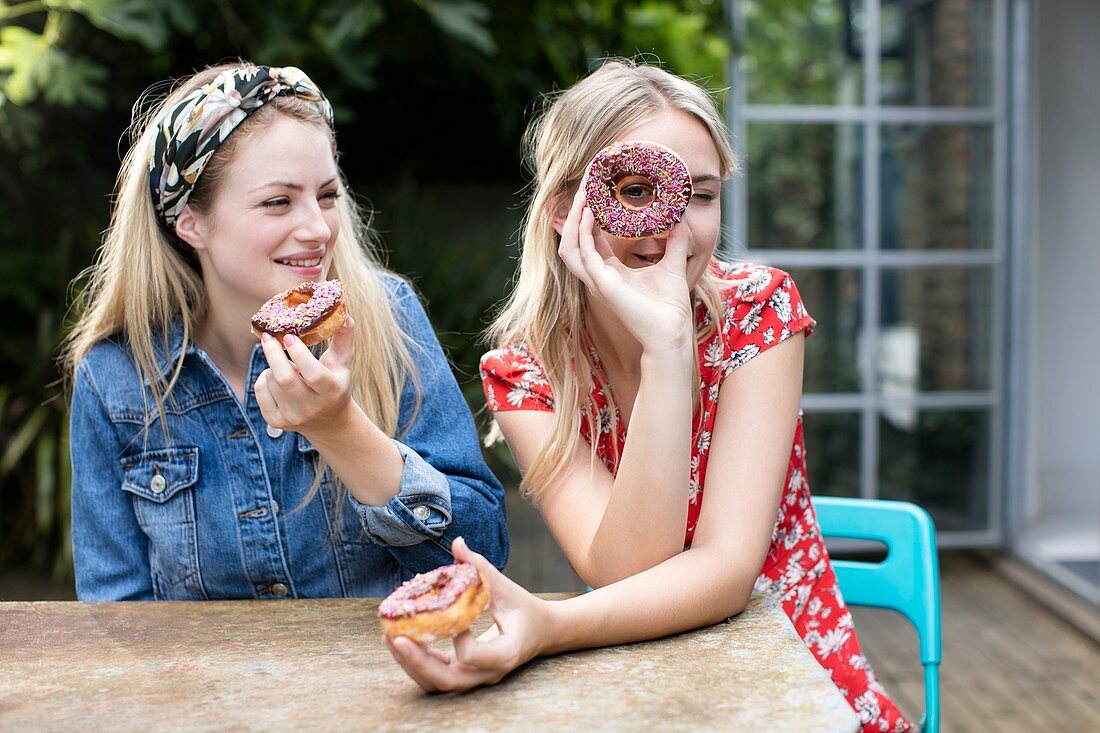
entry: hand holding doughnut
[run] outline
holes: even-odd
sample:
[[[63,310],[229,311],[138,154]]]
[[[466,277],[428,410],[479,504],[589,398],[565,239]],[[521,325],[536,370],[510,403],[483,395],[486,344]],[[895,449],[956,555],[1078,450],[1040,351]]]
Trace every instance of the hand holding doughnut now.
[[[683,347],[693,342],[692,333],[693,316],[686,276],[687,259],[691,235],[686,222],[675,225],[664,238],[665,254],[657,264],[635,269],[624,265],[613,253],[601,232],[595,230],[593,213],[585,205],[584,187],[577,191],[572,208],[562,228],[559,255],[568,269],[586,285],[590,297],[607,304],[631,333],[647,350],[660,351]]]
[[[254,386],[256,399],[265,420],[271,427],[292,430],[311,436],[325,430],[339,431],[348,424],[352,410],[359,409],[351,396],[352,385],[351,366],[354,354],[353,332],[355,322],[350,317],[333,337],[329,347],[319,359],[313,355],[302,339],[292,334],[286,334],[280,340],[265,332],[260,339],[269,366],[258,377]]]
[[[498,682],[509,673],[537,656],[552,640],[543,637],[553,625],[550,621],[552,603],[535,597],[506,577],[482,556],[470,550],[459,537],[451,544],[456,561],[473,565],[491,587],[492,596],[488,607],[496,624],[477,639],[467,630],[454,637],[454,650],[448,653],[422,645],[404,636],[382,637],[383,642],[407,674],[426,692],[460,691]]]

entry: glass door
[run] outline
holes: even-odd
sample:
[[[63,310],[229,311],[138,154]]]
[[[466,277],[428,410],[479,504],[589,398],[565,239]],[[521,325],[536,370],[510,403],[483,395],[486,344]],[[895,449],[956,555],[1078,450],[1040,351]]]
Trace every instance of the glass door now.
[[[991,545],[1000,540],[1006,254],[1006,6],[1004,0],[736,0],[729,11],[738,39],[728,111],[736,149],[743,155],[743,172],[728,189],[726,207],[731,235],[727,257],[776,265],[791,272],[818,327],[807,343],[804,405],[811,484],[816,494],[911,500],[927,508],[937,521],[942,545]]]

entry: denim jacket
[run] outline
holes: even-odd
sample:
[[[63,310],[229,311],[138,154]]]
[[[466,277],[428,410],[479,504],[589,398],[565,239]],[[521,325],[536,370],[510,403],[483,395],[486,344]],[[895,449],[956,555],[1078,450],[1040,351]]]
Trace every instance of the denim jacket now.
[[[400,401],[400,425],[406,427],[395,442],[405,461],[399,493],[384,506],[364,506],[348,494],[339,507],[329,471],[315,497],[301,507],[314,479],[317,451],[303,435],[266,426],[252,387],[267,363],[259,344],[252,351],[243,405],[207,354],[189,341],[181,374],[166,405],[169,438],[167,442],[147,381],[141,379],[125,341],[115,337],[95,345],[77,368],[71,411],[72,489],[72,534],[78,598],[85,600],[283,598],[383,596],[413,574],[451,562],[450,541],[458,536],[500,568],[508,554],[502,486],[484,464],[471,414],[418,299],[406,283],[387,276],[386,285],[398,323],[413,342],[411,349],[419,367],[420,405],[415,404],[413,384],[406,383]],[[170,371],[184,346],[179,324],[170,329],[169,349],[158,354],[160,368]]]

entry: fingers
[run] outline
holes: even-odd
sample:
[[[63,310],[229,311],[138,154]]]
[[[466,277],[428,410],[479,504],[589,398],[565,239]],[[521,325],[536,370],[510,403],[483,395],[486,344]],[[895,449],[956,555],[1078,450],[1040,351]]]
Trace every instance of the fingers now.
[[[428,653],[427,649],[404,637],[399,637],[393,640],[383,636],[383,642],[394,658],[406,673],[423,689],[427,692],[437,692],[442,690],[438,683],[445,679],[446,671],[440,668],[447,666],[442,660]]]
[[[467,562],[475,566],[489,585],[491,595],[494,587],[500,585],[499,581],[507,581],[506,577],[484,557],[469,548],[462,537],[457,537],[452,543],[452,553],[456,561]]]
[[[354,333],[356,326],[354,319],[349,315],[340,330],[332,338],[329,347],[321,357],[321,363],[330,369],[341,368],[350,369],[354,354]]]
[[[583,259],[579,238],[583,227],[583,212],[587,211],[585,203],[583,187],[578,189],[569,213],[563,226],[559,246],[559,255],[569,271],[581,280],[590,290],[594,288],[592,280]],[[589,225],[589,235],[591,230]]]
[[[659,265],[680,272],[686,271],[686,261],[690,250],[691,238],[690,228],[682,222],[673,226],[667,235],[665,254]]]
[[[423,689],[428,692],[439,692],[467,690],[480,685],[497,683],[503,676],[505,671],[489,668],[482,668],[462,662],[456,658],[449,657],[435,650],[417,643],[406,637],[398,637],[392,640],[383,636],[383,642],[394,658],[408,675]]]
[[[301,384],[316,392],[321,392],[330,380],[330,372],[317,359],[301,339],[291,334],[283,336],[283,347],[289,356],[289,363],[293,370],[281,374],[272,367],[277,382],[285,389],[292,389]],[[281,375],[284,379],[280,380]]]
[[[257,379],[254,388],[255,396],[262,415],[267,423],[274,427],[281,427],[283,420],[278,403],[271,391],[271,383],[269,379],[270,370],[264,370]]]

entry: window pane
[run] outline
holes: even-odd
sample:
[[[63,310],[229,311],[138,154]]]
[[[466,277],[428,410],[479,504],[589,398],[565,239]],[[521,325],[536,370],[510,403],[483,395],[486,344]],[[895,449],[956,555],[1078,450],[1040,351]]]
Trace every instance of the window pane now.
[[[859,495],[860,477],[860,413],[815,412],[804,415],[806,451],[811,491],[814,495],[855,497]]]
[[[989,460],[991,417],[987,410],[912,410],[884,411],[880,420],[880,498],[917,502],[931,513],[940,531],[986,529],[989,513]]]
[[[888,250],[946,250],[989,249],[992,245],[992,133],[990,128],[982,126],[899,126],[883,125],[882,130],[881,185],[881,248]]]
[[[861,246],[862,177],[860,164],[862,127],[856,125],[782,124],[760,123],[747,126],[748,248],[756,249],[853,249]]]
[[[985,268],[921,268],[902,270],[884,270],[882,274],[881,331],[877,352],[880,390],[884,394],[898,396],[913,395],[920,391],[967,390],[990,388],[992,323],[992,272]]]
[[[859,270],[843,269],[816,269],[791,269],[791,274],[808,311],[817,323],[813,333],[806,341],[806,349],[803,392],[807,393],[850,392],[861,391],[857,355],[857,337],[862,324],[860,302],[862,297],[861,274]]]
[[[747,100],[749,104],[800,104],[849,105],[861,103],[863,82],[862,61],[863,32],[866,22],[862,0],[839,2],[833,0],[743,0],[738,4],[745,21],[745,31],[741,47],[740,62],[747,84]]]
[[[958,106],[988,106],[992,104],[993,17],[991,0],[927,0],[923,2],[884,2],[880,11],[881,73],[880,100],[883,105]]]

